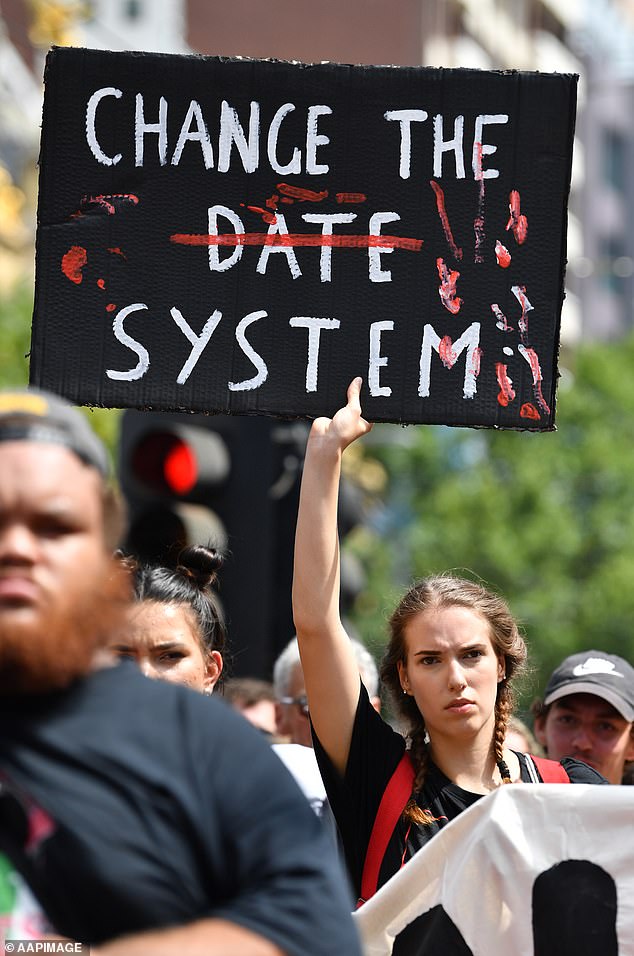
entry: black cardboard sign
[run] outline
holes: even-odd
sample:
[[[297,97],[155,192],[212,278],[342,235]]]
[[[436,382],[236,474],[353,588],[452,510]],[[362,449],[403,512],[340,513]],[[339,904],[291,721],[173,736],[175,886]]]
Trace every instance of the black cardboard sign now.
[[[555,391],[577,77],[573,75],[295,63],[55,48],[47,58],[42,136],[31,382],[86,405],[311,417],[331,413],[343,403],[348,381],[362,374],[364,414],[372,421],[553,429]]]

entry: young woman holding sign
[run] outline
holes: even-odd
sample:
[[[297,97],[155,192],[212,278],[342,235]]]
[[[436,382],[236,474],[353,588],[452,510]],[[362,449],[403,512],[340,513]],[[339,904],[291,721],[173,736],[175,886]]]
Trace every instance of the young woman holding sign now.
[[[560,764],[539,762],[540,776],[532,759],[503,747],[504,737],[513,705],[513,682],[525,660],[527,647],[504,600],[479,584],[444,574],[421,581],[409,590],[390,617],[390,639],[380,676],[394,699],[396,713],[406,729],[407,740],[383,720],[369,704],[339,611],[339,558],[337,526],[337,502],[342,453],[348,445],[372,429],[361,413],[359,377],[350,384],[347,404],[332,417],[315,419],[307,444],[296,535],[293,605],[317,756],[341,835],[351,877],[360,899],[366,899],[445,824],[484,795],[503,784],[547,780],[605,783],[601,776],[581,762],[566,758]]]

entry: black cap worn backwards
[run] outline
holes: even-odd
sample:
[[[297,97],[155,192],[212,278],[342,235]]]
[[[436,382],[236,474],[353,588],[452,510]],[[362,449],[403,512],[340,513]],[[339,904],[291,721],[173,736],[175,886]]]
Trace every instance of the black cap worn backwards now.
[[[104,446],[80,411],[66,400],[55,394],[33,388],[0,390],[0,441],[26,441],[59,444],[74,452],[84,463],[94,467],[104,476],[108,475],[109,467],[108,455]]]

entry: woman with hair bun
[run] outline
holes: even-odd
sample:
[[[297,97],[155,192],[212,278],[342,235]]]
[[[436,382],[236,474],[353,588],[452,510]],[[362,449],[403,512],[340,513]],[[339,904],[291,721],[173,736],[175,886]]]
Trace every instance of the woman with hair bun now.
[[[117,636],[110,648],[119,656],[133,659],[148,677],[183,684],[209,695],[221,679],[226,641],[226,630],[217,598],[212,589],[223,563],[223,556],[213,548],[197,545],[187,547],[180,553],[175,569],[147,564],[140,564],[128,558],[123,560],[131,569],[134,600],[125,630]]]
[[[359,899],[366,899],[453,818],[484,795],[502,785],[559,778],[563,782],[606,783],[600,775],[579,761],[568,758],[561,761],[566,774],[552,760],[540,765],[503,745],[514,702],[513,682],[524,666],[527,648],[505,600],[478,582],[443,573],[417,583],[405,594],[390,619],[390,639],[381,670],[382,682],[391,694],[403,736],[382,719],[369,702],[339,610],[339,550],[337,528],[337,503],[342,454],[347,446],[372,429],[361,413],[360,397],[361,379],[354,379],[348,390],[348,402],[332,418],[320,417],[313,422],[306,449],[296,535],[293,607],[316,753],[329,800],[340,831],[350,875]],[[393,794],[396,767],[406,768],[399,784],[396,807],[379,854],[371,837],[385,791]],[[363,877],[366,859],[377,863],[372,882]]]

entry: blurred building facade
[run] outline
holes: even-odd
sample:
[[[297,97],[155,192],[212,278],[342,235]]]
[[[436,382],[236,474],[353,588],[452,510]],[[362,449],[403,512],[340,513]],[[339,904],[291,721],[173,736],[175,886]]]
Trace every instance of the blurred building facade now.
[[[36,180],[36,162],[39,143],[39,130],[41,119],[41,84],[34,58],[35,51],[29,40],[23,5],[15,0],[3,1],[0,11],[0,295],[9,294],[18,283],[32,279]]]
[[[255,3],[250,0],[234,0],[229,9],[221,0],[187,0],[187,40],[192,48],[207,54],[364,63],[419,64],[432,66],[535,70],[581,74],[568,230],[568,270],[562,322],[562,343],[573,347],[580,339],[613,339],[627,332],[634,323],[634,242],[629,227],[634,215],[634,32],[634,0],[394,0],[390,5],[378,0],[322,0],[313,13],[312,4],[286,0]]]
[[[191,52],[185,41],[187,13],[187,0],[92,0],[82,5],[85,13],[77,20],[76,29],[81,38],[81,45],[95,49],[121,50],[125,49],[171,53]]]
[[[584,0],[584,18],[571,33],[571,40],[585,64],[586,105],[579,118],[579,134],[585,146],[585,183],[581,213],[584,224],[584,249],[580,259],[570,261],[571,282],[582,291],[584,331],[589,337],[616,338],[634,326],[634,238],[631,225],[634,214],[634,7],[632,1]]]
[[[0,0],[0,213],[4,175],[11,187],[20,175],[19,155],[32,156],[38,132],[44,50],[53,43],[71,43],[95,48],[163,51],[338,62],[574,72],[581,75],[569,218],[567,291],[562,320],[562,342],[572,346],[582,338],[616,339],[634,326],[634,242],[629,225],[634,219],[634,0],[391,0],[264,0],[135,0]],[[12,122],[4,120],[14,110]]]

